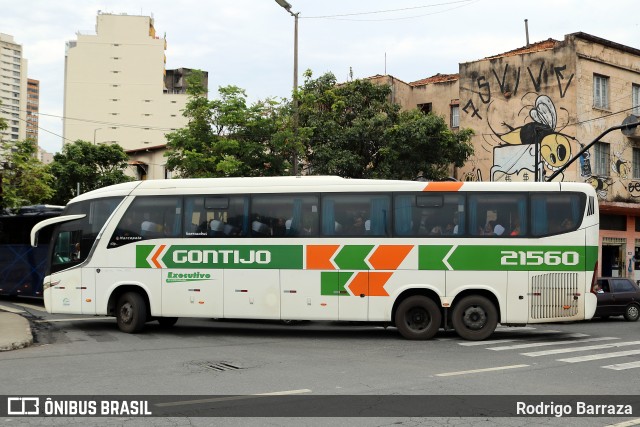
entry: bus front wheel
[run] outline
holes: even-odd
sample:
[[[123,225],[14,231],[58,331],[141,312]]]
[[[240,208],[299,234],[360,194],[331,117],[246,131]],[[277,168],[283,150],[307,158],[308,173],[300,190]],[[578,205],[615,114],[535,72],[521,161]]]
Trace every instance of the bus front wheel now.
[[[419,295],[414,295],[401,302],[395,314],[395,325],[402,336],[407,339],[416,340],[427,340],[431,338],[438,332],[441,322],[441,313],[436,303],[431,299],[427,297]]]
[[[135,333],[140,331],[143,329],[146,322],[147,314],[147,309],[146,304],[143,298],[139,293],[133,292],[127,292],[119,298],[116,311],[117,324],[120,330],[127,333]]]
[[[455,330],[460,337],[467,340],[477,341],[486,339],[494,332],[497,325],[497,310],[493,303],[488,299],[482,296],[473,295],[465,297],[455,305],[452,315],[452,323]]]

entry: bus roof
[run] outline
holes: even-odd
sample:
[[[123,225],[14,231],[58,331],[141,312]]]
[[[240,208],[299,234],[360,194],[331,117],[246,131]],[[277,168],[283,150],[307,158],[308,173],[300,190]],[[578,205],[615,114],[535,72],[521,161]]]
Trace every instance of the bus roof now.
[[[282,177],[243,177],[152,180],[128,182],[105,187],[85,193],[71,200],[71,203],[90,199],[116,196],[139,195],[202,194],[202,193],[219,194],[292,192],[379,191],[518,191],[574,191],[587,192],[594,191],[590,184],[570,182],[459,182],[455,181],[435,182],[366,179],[350,179],[334,176],[286,176]]]

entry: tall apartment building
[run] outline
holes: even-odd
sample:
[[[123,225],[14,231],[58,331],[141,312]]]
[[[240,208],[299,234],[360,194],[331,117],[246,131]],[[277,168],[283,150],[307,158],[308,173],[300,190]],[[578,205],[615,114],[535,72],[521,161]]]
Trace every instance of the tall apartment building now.
[[[26,131],[27,103],[27,60],[22,57],[22,46],[14,41],[14,37],[0,32],[0,115],[5,121],[8,127],[4,131],[0,133],[1,139],[5,141],[15,141],[24,140],[27,135]]]
[[[26,110],[27,115],[26,120],[26,136],[37,144],[38,140],[38,125],[39,121],[38,117],[39,109],[39,81],[34,79],[27,79],[27,106]]]
[[[464,167],[452,172],[456,179],[470,181],[525,181],[544,180],[560,168],[568,167],[553,180],[591,183],[598,193],[601,218],[599,266],[601,275],[628,276],[640,281],[640,130],[622,132],[618,130],[609,133],[569,165],[570,160],[602,133],[626,120],[634,120],[631,114],[640,115],[640,50],[587,34],[579,32],[566,35],[562,41],[550,39],[479,60],[459,64],[459,73],[446,76],[439,75],[413,83],[405,83],[389,76],[375,76],[373,80],[392,84],[394,98],[405,108],[420,108],[445,117],[453,127],[470,128],[476,132],[472,140],[475,152]]]
[[[186,120],[181,113],[187,102],[187,95],[167,93],[165,86],[166,40],[156,35],[153,17],[98,13],[95,34],[77,34],[77,40],[67,43],[65,66],[64,109],[63,132],[66,143],[80,139],[98,144],[119,144],[129,154],[131,167],[129,173],[139,179],[161,179],[166,177],[164,152],[166,145],[165,134],[185,126]]]

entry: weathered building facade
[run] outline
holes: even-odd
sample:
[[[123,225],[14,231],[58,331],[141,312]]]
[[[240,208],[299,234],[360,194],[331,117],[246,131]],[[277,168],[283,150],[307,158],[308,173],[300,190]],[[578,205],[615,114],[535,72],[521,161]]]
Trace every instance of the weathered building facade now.
[[[452,127],[471,128],[475,133],[472,142],[476,151],[464,167],[452,172],[458,180],[489,181],[525,181],[546,180],[558,170],[554,181],[588,182],[598,191],[601,219],[599,268],[601,275],[628,276],[640,281],[640,177],[640,131],[610,131],[570,164],[580,151],[609,129],[619,125],[633,113],[640,115],[640,50],[583,33],[568,34],[562,41],[551,39],[508,52],[459,65],[459,74],[445,78],[439,75],[393,89],[404,108],[419,108],[445,117]],[[397,86],[403,85],[396,79],[392,82]]]

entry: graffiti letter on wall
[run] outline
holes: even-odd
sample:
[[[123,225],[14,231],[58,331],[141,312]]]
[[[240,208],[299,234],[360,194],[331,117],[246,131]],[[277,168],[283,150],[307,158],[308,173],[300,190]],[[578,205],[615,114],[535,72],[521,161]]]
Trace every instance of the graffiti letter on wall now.
[[[491,98],[490,84],[487,82],[484,76],[480,76],[482,77],[478,77],[477,81],[479,89],[480,89],[479,94],[481,101],[486,104],[490,102]],[[483,88],[486,89],[486,99],[483,95],[482,90]],[[481,83],[481,81],[484,81],[484,83]]]
[[[518,68],[517,73],[514,89],[511,91],[509,90],[509,86],[506,83],[506,77],[509,64],[506,64],[503,74],[502,81],[500,79],[497,74],[495,70],[492,71],[500,87],[501,92],[506,96],[507,92],[512,92],[511,95],[516,95],[519,84],[520,74],[520,68]]]
[[[567,68],[566,65],[565,66],[559,67],[554,67],[554,68],[556,75],[561,98],[563,98],[565,95],[571,82],[574,75],[572,73],[568,80],[564,89],[564,92],[563,90],[561,82],[564,78],[562,71],[563,71]]]
[[[469,113],[467,110],[470,106],[473,111],[472,115],[470,116],[473,118],[475,116],[482,120],[482,116],[480,115],[478,110],[474,105],[472,101],[473,100],[469,100],[462,110],[466,113],[469,114]]]
[[[535,79],[529,67],[527,67],[530,76],[536,92],[540,92],[541,86],[541,82],[542,72],[544,64],[544,60],[540,66],[538,77],[539,78]]]

